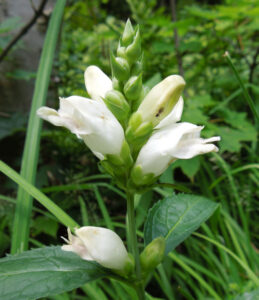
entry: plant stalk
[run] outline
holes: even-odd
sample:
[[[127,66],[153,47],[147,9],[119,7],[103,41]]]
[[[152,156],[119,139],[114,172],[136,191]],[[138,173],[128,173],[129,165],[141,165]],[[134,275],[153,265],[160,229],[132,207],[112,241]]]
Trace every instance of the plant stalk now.
[[[136,227],[135,222],[134,201],[134,194],[128,192],[127,195],[127,210],[128,224],[128,228],[130,244],[131,251],[133,254],[135,261],[135,269],[137,281],[137,283],[135,287],[139,300],[144,300],[145,298],[144,290],[142,282],[141,273],[140,259],[138,247],[137,242]]]

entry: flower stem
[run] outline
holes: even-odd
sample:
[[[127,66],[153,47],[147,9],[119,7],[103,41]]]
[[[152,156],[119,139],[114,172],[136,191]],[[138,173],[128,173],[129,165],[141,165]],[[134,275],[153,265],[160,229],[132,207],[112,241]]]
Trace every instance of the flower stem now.
[[[135,269],[137,281],[137,283],[135,287],[139,300],[144,300],[145,298],[144,290],[142,282],[140,261],[139,252],[137,244],[137,240],[136,229],[135,221],[134,202],[134,194],[128,192],[127,195],[127,206],[128,226],[129,237],[131,249],[135,260]]]

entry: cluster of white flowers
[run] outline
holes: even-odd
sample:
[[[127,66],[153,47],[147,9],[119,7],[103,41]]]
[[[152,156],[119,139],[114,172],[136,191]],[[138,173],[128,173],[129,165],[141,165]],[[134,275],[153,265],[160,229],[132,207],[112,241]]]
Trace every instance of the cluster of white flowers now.
[[[102,99],[105,98],[106,93],[112,90],[112,81],[97,66],[89,66],[85,72],[85,82],[88,93],[92,99],[85,98],[78,96],[73,96],[66,98],[60,98],[60,107],[58,111],[47,107],[41,107],[37,112],[39,116],[57,126],[61,126],[65,127],[82,139],[95,155],[102,161],[107,154],[118,155],[120,154],[124,138],[124,131],[120,123],[107,107]],[[178,159],[189,159],[197,155],[219,150],[212,142],[219,141],[221,137],[213,137],[209,139],[201,139],[200,134],[203,127],[192,124],[187,122],[177,123],[181,118],[183,107],[183,100],[181,96],[179,99],[174,99],[171,111],[168,115],[161,119],[155,127],[151,136],[139,152],[135,165],[141,167],[143,174],[153,173],[156,176],[161,175],[166,168],[173,162]],[[138,110],[142,115],[144,119],[151,119],[154,111],[159,111],[160,106],[162,111],[174,96],[174,92],[179,85],[183,85],[183,80],[181,76],[173,75],[168,77],[154,87],[146,96],[143,100]]]
[[[185,83],[182,77],[177,75],[171,75],[155,86],[144,98],[134,114],[140,121],[132,131],[134,141],[134,133],[138,131],[140,124],[147,124],[151,129],[137,151],[136,160],[130,160],[133,174],[137,168],[143,178],[150,176],[154,179],[163,173],[168,166],[177,159],[189,159],[197,155],[219,150],[212,142],[219,141],[220,137],[213,137],[209,139],[201,139],[200,134],[203,127],[185,122],[179,123],[182,114],[184,101],[180,95]],[[57,111],[47,107],[41,107],[37,112],[39,116],[57,126],[64,126],[82,140],[101,161],[105,161],[109,155],[120,156],[127,138],[121,123],[109,109],[104,100],[114,96],[115,109],[118,100],[125,106],[125,100],[123,94],[113,90],[112,80],[107,76],[96,66],[89,66],[85,72],[85,82],[87,91],[91,99],[75,96],[60,99],[60,107]],[[112,231],[104,228],[92,227],[83,227],[75,230],[75,237],[69,230],[67,244],[63,246],[62,250],[76,252],[83,260],[93,260],[108,268],[122,270],[125,266],[128,254],[122,241],[118,235]]]

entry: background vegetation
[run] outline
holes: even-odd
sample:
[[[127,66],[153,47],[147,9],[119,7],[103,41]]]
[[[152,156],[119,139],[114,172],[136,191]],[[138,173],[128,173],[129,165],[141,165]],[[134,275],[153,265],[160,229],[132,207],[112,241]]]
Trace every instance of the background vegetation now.
[[[237,70],[258,109],[259,48],[256,39],[259,29],[258,17],[259,7],[255,0],[194,1],[190,0],[179,1],[174,11],[175,1],[135,0],[99,0],[87,1],[75,0],[69,2],[65,10],[64,20],[51,83],[52,92],[49,100],[54,106],[58,107],[58,96],[86,95],[83,73],[87,65],[97,65],[109,74],[110,70],[109,61],[110,49],[115,49],[125,21],[128,17],[140,26],[144,52],[144,81],[149,88],[165,77],[175,73],[183,75],[187,83],[183,120],[205,126],[204,136],[220,135],[222,139],[219,144],[220,152],[186,161],[178,161],[171,166],[159,181],[184,186],[196,193],[207,197],[221,204],[221,208],[202,228],[174,251],[156,271],[155,278],[148,286],[148,292],[160,298],[177,299],[257,299],[254,291],[257,286],[246,271],[246,267],[259,275],[258,240],[259,225],[258,221],[259,171],[257,134],[258,125],[246,101],[241,87],[223,54],[228,51]],[[36,185],[79,223],[114,228],[122,237],[124,231],[125,195],[113,186],[108,175],[103,174],[96,160],[83,144],[67,131],[44,124],[42,134],[40,154]],[[26,116],[13,115],[9,118],[0,117],[0,157],[19,171],[25,133]],[[31,223],[30,248],[63,243],[58,237],[65,234],[65,229],[36,202]],[[0,256],[9,253],[16,193],[16,185],[1,175],[0,198]],[[102,299],[132,299],[132,292],[126,287],[114,282],[97,281],[69,294],[58,296],[54,299]],[[156,189],[139,197],[137,204],[137,228],[142,227],[149,206],[163,195],[171,194],[175,191],[167,187]],[[10,20],[0,26],[0,51],[6,46],[11,31],[20,23]],[[20,51],[18,46],[12,51]],[[139,244],[143,243],[140,235]],[[108,206],[111,219],[107,213]],[[11,52],[7,60],[12,58]]]

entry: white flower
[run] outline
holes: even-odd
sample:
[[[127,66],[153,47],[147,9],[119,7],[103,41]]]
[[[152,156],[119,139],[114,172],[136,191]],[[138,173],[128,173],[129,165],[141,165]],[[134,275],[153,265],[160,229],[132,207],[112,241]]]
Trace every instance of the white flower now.
[[[143,122],[147,121],[151,121],[153,124],[155,126],[169,114],[172,110],[178,101],[182,91],[185,85],[185,81],[181,76],[177,75],[170,75],[152,88],[148,94],[144,98],[137,111],[137,112],[141,114]]]
[[[128,254],[126,249],[120,237],[116,233],[111,230],[104,228],[98,227],[86,226],[75,230],[76,236],[72,235],[68,228],[68,240],[64,239],[69,245],[62,245],[62,250],[67,251],[71,251],[79,255],[82,259],[96,261],[101,265],[107,268],[116,269],[123,269],[128,258]]]
[[[124,140],[124,132],[122,127],[118,121],[101,99],[112,87],[112,82],[100,69],[94,66],[91,66],[86,69],[85,76],[86,84],[88,92],[94,100],[77,96],[73,96],[66,98],[60,98],[60,107],[58,111],[47,107],[42,107],[36,112],[39,116],[57,126],[62,126],[67,128],[79,138],[83,139],[85,143],[100,160],[104,159],[106,154],[110,154],[119,155],[121,150],[122,144]]]
[[[180,97],[172,112],[157,125],[152,135],[147,142],[142,148],[137,158],[135,166],[141,166],[143,174],[153,173],[156,177],[164,172],[171,163],[178,159],[189,159],[200,154],[218,151],[218,148],[210,142],[220,141],[220,137],[214,137],[207,139],[200,138],[200,133],[204,126],[198,126],[187,122],[175,123],[180,120],[183,108],[183,99]]]

